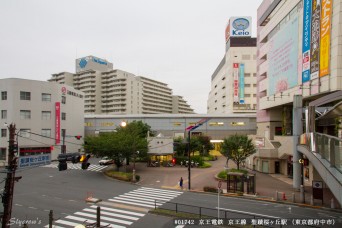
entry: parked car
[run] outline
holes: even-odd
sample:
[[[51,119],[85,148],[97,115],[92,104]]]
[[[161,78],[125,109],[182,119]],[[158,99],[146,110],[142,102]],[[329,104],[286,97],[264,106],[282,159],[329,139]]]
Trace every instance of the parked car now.
[[[99,161],[99,165],[105,165],[114,164],[114,160],[108,158],[108,157],[104,157],[100,159],[102,160]]]
[[[78,161],[81,155],[79,154],[81,153],[76,152],[74,153],[68,153],[62,154],[58,154],[57,160],[59,161],[63,160],[70,161],[74,161],[74,163],[77,159]]]

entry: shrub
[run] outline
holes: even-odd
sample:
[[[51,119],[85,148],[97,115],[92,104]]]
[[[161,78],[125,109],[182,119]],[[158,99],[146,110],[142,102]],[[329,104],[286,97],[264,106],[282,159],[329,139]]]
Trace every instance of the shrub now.
[[[212,165],[208,162],[203,162],[203,164],[198,167],[202,168],[210,168]]]
[[[136,181],[139,182],[140,180],[140,176],[138,175],[136,175]]]
[[[203,192],[212,192],[217,193],[217,188],[216,187],[208,186],[204,186],[203,190],[205,191]]]

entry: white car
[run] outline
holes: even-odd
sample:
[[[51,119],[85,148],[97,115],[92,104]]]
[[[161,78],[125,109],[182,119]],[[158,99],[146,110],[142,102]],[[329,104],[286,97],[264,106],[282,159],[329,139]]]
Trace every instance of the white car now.
[[[105,165],[114,164],[114,160],[107,158],[109,157],[104,157],[99,161],[99,165]]]

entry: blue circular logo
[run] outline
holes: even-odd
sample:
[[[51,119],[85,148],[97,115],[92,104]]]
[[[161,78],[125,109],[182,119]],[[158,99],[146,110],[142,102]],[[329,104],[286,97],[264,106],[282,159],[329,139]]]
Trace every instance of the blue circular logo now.
[[[87,60],[84,58],[82,58],[79,63],[79,65],[82,69],[83,68],[87,65]]]
[[[249,21],[247,19],[243,18],[237,18],[239,19],[235,19],[232,24],[233,28],[235,28],[237,30],[244,30],[248,28],[249,26]]]

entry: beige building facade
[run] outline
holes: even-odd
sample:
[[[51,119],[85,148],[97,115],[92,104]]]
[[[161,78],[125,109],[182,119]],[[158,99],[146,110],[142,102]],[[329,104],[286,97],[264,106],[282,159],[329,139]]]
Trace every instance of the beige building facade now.
[[[48,81],[72,86],[76,89],[85,93],[85,114],[143,114],[172,113],[194,113],[193,109],[188,105],[186,101],[178,96],[172,94],[172,89],[165,83],[142,76],[137,76],[131,73],[117,69],[113,69],[113,64],[103,59],[92,56],[76,59],[76,74],[65,72],[54,74]]]

